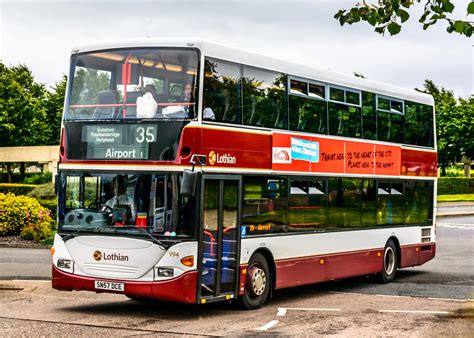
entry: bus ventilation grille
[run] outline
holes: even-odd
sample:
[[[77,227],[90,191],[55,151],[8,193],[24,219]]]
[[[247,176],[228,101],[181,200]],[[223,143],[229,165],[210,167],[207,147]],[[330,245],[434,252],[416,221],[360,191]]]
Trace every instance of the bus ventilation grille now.
[[[431,228],[424,228],[422,229],[421,230],[421,241],[422,243],[426,243],[431,242]]]

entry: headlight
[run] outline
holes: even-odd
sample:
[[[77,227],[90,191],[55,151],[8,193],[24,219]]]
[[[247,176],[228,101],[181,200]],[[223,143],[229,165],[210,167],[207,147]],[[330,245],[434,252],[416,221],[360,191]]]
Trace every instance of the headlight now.
[[[58,259],[57,262],[57,266],[59,269],[72,271],[73,267],[73,261],[69,259]]]
[[[174,269],[172,268],[158,267],[157,270],[157,275],[158,277],[162,277],[169,278],[174,276]]]

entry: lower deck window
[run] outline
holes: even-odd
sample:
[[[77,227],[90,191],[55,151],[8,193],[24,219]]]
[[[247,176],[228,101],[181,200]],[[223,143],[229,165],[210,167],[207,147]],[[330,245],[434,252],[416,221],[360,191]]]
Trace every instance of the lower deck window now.
[[[194,230],[196,210],[195,197],[184,197],[179,194],[180,188],[180,174],[145,174],[123,173],[117,174],[79,173],[62,174],[61,178],[61,190],[59,204],[59,218],[61,230],[96,232],[120,231],[126,233],[148,232],[154,235],[175,237],[180,236],[188,237],[192,235]]]
[[[258,235],[262,234],[316,232],[344,229],[360,229],[392,226],[429,225],[432,220],[433,194],[433,185],[432,181],[412,180],[381,180],[365,178],[338,178],[304,177],[285,178],[268,176],[262,177],[244,177],[243,182],[242,221],[241,225],[246,227],[247,236]]]

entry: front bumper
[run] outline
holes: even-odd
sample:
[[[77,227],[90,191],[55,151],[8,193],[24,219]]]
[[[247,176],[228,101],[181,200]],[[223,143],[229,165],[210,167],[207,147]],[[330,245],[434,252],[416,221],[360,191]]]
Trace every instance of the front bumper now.
[[[154,298],[162,300],[186,303],[196,303],[197,281],[197,271],[189,271],[173,279],[165,281],[149,282],[127,281],[88,277],[71,274],[60,270],[53,265],[52,268],[52,288],[63,291],[84,290],[99,292],[105,292],[125,294],[129,296],[137,296],[149,298]],[[94,286],[94,281],[103,281],[124,283],[125,292],[118,292],[103,290],[97,290]]]

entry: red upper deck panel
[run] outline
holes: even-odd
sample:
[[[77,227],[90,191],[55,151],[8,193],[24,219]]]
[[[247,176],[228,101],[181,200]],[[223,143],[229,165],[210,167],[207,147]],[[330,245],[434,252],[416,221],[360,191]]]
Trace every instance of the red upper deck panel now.
[[[401,175],[414,176],[426,176],[437,177],[437,153],[432,151],[425,151],[409,149],[402,149],[401,160]]]
[[[177,149],[175,161],[165,161],[139,160],[135,161],[117,160],[67,160],[63,154],[60,162],[73,163],[156,165],[188,165],[192,154],[206,155],[208,168],[229,168],[238,169],[243,172],[247,169],[270,170],[285,172],[306,172],[344,174],[405,176],[436,176],[437,158],[436,153],[432,151],[409,149],[402,148],[401,145],[393,145],[374,143],[367,141],[359,141],[339,139],[330,137],[300,135],[287,132],[271,132],[227,127],[215,125],[187,125],[181,135]]]

